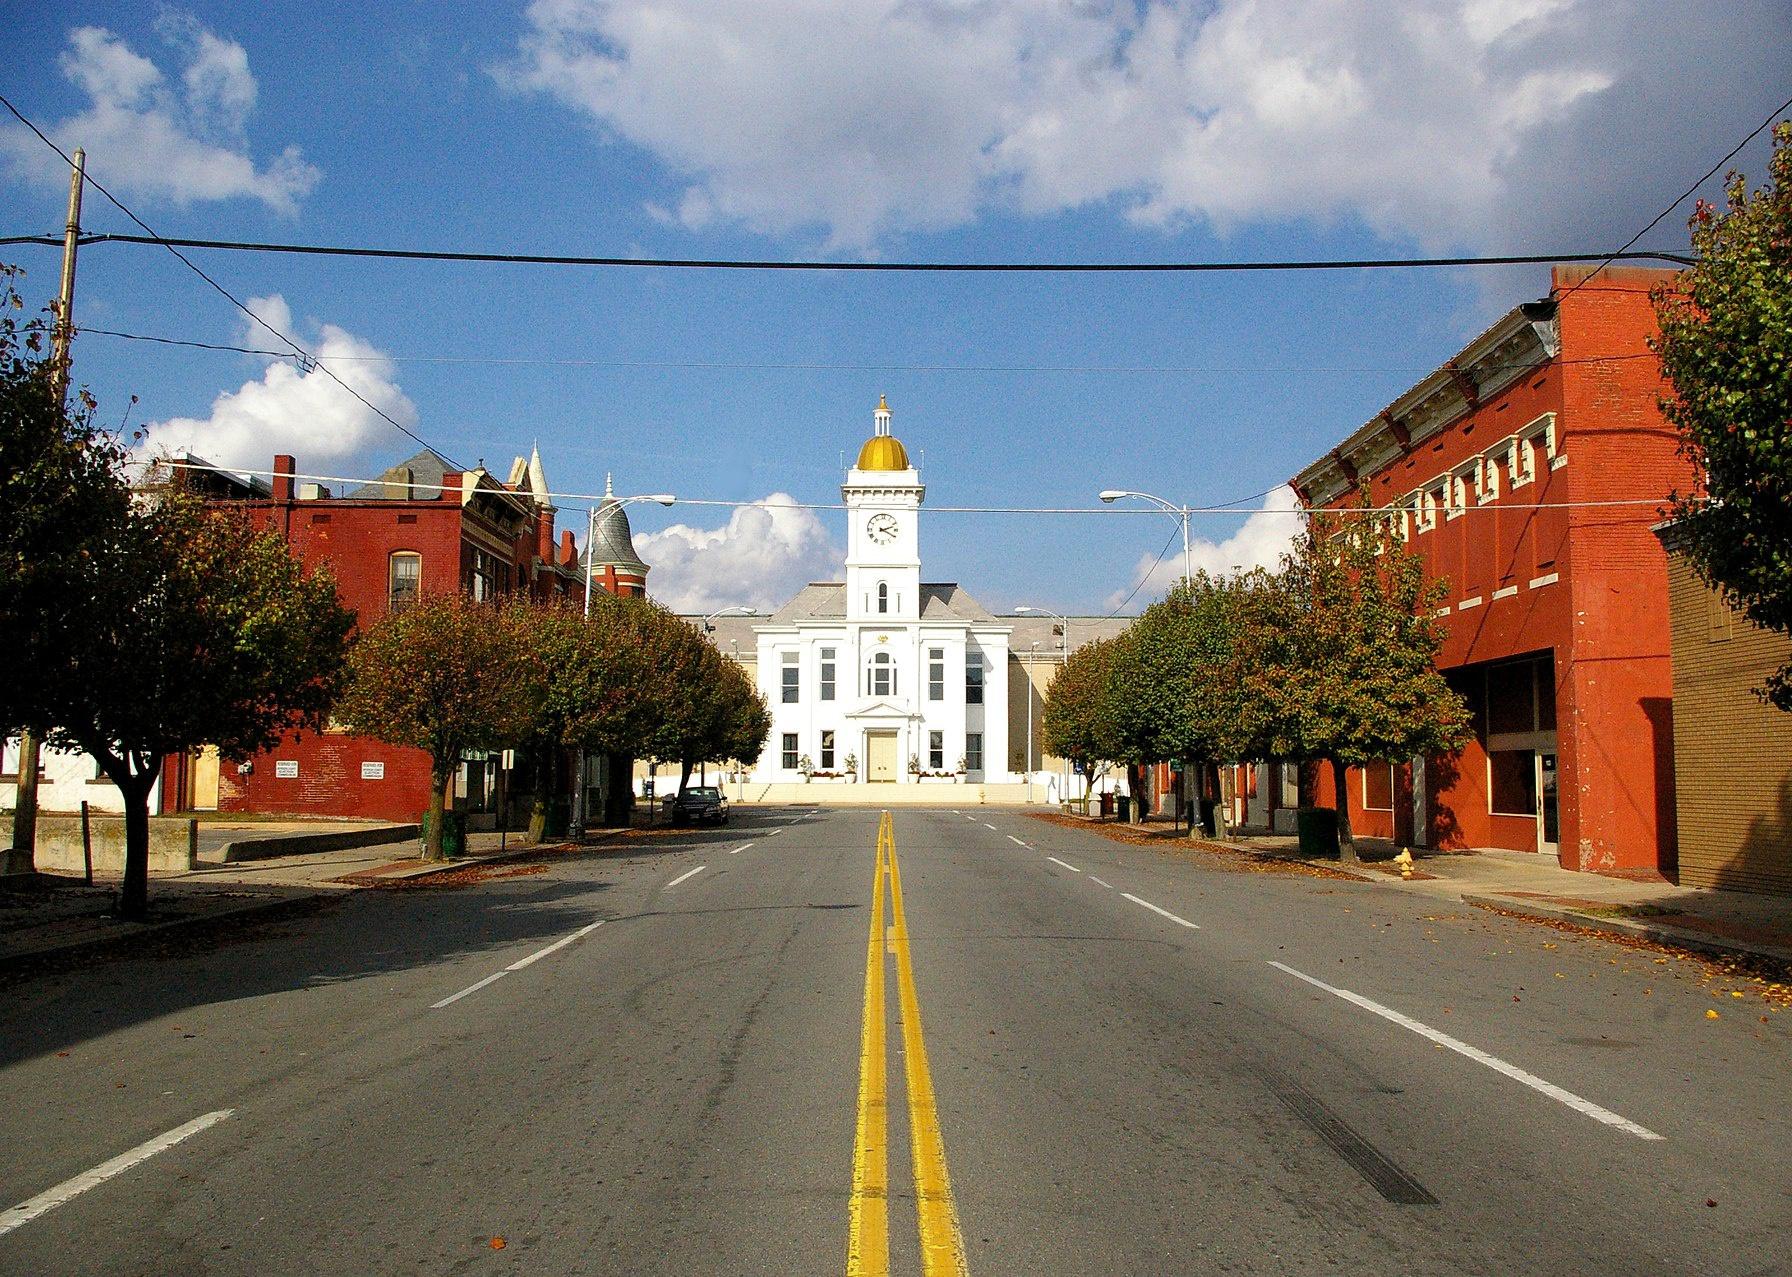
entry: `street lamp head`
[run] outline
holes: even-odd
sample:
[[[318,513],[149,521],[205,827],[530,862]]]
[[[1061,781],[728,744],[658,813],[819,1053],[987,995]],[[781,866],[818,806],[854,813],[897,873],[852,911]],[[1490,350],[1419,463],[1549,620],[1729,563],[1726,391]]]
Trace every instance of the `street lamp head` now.
[[[1030,606],[1018,606],[1013,609],[1016,614],[1030,614],[1038,610]]]
[[[1132,495],[1124,490],[1104,490],[1099,495],[1099,499],[1105,503],[1110,503],[1127,496]]]
[[[647,494],[640,499],[654,502],[666,507],[675,504],[677,497],[672,494]]]

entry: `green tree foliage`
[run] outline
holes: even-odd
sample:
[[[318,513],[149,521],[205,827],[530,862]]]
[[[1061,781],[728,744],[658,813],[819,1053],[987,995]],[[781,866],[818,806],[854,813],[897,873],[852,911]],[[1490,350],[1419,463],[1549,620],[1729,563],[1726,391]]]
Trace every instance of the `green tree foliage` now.
[[[1329,761],[1333,769],[1341,848],[1352,858],[1357,854],[1348,818],[1346,766],[1451,753],[1467,738],[1469,710],[1434,665],[1444,637],[1434,614],[1445,584],[1426,580],[1421,563],[1400,541],[1374,530],[1364,514],[1317,512],[1283,565],[1275,610],[1282,614],[1245,678],[1245,692],[1263,707],[1265,754],[1282,758]]]
[[[124,455],[118,441],[95,425],[92,400],[83,393],[74,412],[66,411],[45,349],[50,327],[43,317],[24,318],[24,304],[16,288],[17,268],[0,263],[0,646],[14,670],[37,669],[61,659],[74,632],[88,621],[76,604],[103,588],[100,576],[105,542],[124,523],[130,495],[117,476]],[[10,736],[26,725],[26,679],[0,678],[0,736]]]
[[[527,741],[540,719],[545,687],[541,667],[524,658],[518,636],[522,628],[503,609],[456,594],[427,595],[405,610],[378,620],[359,633],[350,655],[351,679],[335,716],[356,733],[425,751],[431,758],[432,782],[427,815],[426,859],[441,859],[445,795],[466,750],[508,748]]]
[[[1082,765],[1084,772],[1092,777],[1098,764],[1119,760],[1120,750],[1113,720],[1110,692],[1111,672],[1118,651],[1117,640],[1096,640],[1074,649],[1051,684],[1044,699],[1041,720],[1041,737],[1045,750]]]
[[[771,723],[764,700],[738,663],[722,655],[696,628],[655,604],[638,603],[655,619],[644,629],[656,678],[657,720],[644,738],[642,756],[679,765],[681,789],[697,765],[758,757]]]
[[[1677,534],[1697,572],[1757,625],[1782,633],[1792,632],[1792,123],[1776,126],[1768,187],[1751,194],[1742,174],[1731,173],[1723,212],[1700,200],[1691,220],[1691,240],[1699,262],[1655,298],[1661,332],[1655,346],[1672,389],[1662,408],[1681,433],[1683,451],[1700,469],[1703,491],[1676,496]],[[1782,710],[1792,710],[1791,662],[1771,674],[1761,695]]]
[[[51,746],[83,750],[95,757],[124,797],[126,841],[122,912],[140,917],[147,907],[148,799],[164,758],[213,743],[225,761],[243,761],[296,731],[320,729],[344,682],[346,641],[354,622],[326,572],[305,573],[277,534],[257,533],[241,518],[174,493],[137,501],[90,541],[97,588],[61,603],[76,615],[58,659],[40,666],[29,716]]]

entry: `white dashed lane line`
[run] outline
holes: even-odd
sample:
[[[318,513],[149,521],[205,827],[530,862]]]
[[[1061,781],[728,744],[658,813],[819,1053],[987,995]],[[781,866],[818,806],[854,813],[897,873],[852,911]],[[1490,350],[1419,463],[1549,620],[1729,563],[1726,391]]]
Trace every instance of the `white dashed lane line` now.
[[[603,925],[604,920],[598,920],[510,964],[504,968],[431,1005],[431,1009],[442,1009],[492,984],[513,972],[520,971],[556,951],[588,935]]]
[[[93,1188],[233,1115],[234,1109],[224,1109],[205,1114],[173,1129],[0,1213],[0,1235],[4,1235]]]
[[[1090,875],[1088,880],[1106,889],[1113,889],[1111,885],[1100,878]]]
[[[1199,925],[1182,918],[1148,901],[1144,900],[1129,893],[1121,892],[1124,898],[1182,926],[1191,929],[1200,929]]]
[[[732,855],[737,854],[749,848],[755,844],[749,842],[733,849],[728,853]]]
[[[1268,965],[1411,1031],[1441,1046],[1482,1064],[1595,1120],[1645,1140],[1660,1140],[1665,1138],[1657,1133],[1503,1060],[1354,992],[1331,985],[1273,959]]]
[[[1024,841],[1012,835],[1008,835],[1009,840],[1019,846],[1026,847],[1027,845]]]
[[[987,822],[983,822],[986,828],[990,829],[992,831],[996,831],[996,827],[992,824],[988,824]]]
[[[1047,856],[1046,859],[1052,863],[1056,864],[1071,872],[1080,874],[1082,871],[1077,867],[1052,856]]]
[[[704,870],[707,866],[699,865],[667,883],[664,889],[669,890],[688,880]]]

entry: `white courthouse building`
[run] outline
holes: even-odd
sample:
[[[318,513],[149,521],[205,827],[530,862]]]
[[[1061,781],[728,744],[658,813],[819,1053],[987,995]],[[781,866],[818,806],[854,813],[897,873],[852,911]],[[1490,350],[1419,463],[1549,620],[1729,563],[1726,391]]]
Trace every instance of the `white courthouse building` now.
[[[1010,755],[1010,637],[1014,626],[993,616],[956,584],[923,581],[919,523],[925,488],[902,443],[891,433],[892,413],[880,397],[873,427],[841,489],[849,513],[845,581],[811,583],[763,622],[752,625],[757,683],[768,703],[773,722],[765,751],[750,774],[752,784],[1011,785],[1021,778]]]

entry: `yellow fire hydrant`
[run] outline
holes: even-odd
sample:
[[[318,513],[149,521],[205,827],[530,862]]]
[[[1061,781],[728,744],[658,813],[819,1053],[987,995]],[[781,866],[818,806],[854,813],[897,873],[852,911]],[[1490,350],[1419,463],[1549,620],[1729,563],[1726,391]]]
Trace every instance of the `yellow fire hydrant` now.
[[[1395,863],[1399,865],[1403,880],[1410,880],[1413,875],[1413,858],[1409,849],[1403,848],[1399,854],[1394,858]]]

